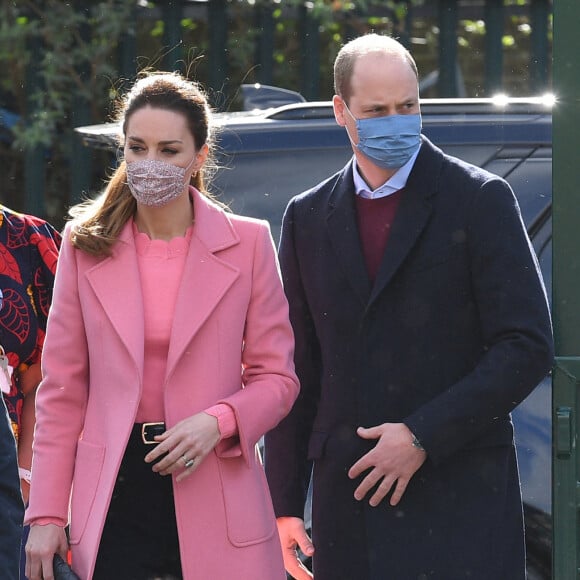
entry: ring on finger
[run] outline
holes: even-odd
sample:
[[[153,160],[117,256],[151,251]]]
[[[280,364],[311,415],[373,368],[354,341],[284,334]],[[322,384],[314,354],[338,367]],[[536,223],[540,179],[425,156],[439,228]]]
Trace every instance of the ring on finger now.
[[[195,460],[195,458],[194,458],[187,460],[184,464],[186,469],[187,469],[191,468],[194,464]],[[185,460],[185,455],[184,458]]]

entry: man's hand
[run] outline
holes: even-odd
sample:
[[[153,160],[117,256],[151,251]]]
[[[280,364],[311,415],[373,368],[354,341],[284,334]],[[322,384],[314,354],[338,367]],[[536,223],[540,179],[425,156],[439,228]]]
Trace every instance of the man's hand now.
[[[312,573],[307,569],[298,557],[297,546],[306,556],[311,557],[314,553],[314,548],[310,538],[306,532],[303,520],[295,517],[278,517],[277,522],[278,530],[282,549],[285,569],[295,580],[311,580],[314,578]]]
[[[378,484],[377,488],[369,501],[370,505],[374,507],[378,505],[395,485],[390,501],[390,505],[394,506],[398,504],[402,497],[411,478],[424,462],[427,456],[426,452],[412,446],[413,435],[406,425],[401,423],[385,423],[378,426],[366,429],[359,426],[356,434],[365,439],[378,439],[375,447],[356,462],[350,469],[348,474],[351,479],[355,479],[365,471],[370,470],[355,491],[354,495],[357,500],[361,500]]]

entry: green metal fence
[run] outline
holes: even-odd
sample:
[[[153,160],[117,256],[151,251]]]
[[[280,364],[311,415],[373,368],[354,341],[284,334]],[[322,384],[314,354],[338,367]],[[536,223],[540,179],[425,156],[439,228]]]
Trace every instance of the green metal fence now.
[[[578,398],[580,382],[580,294],[578,288],[580,277],[580,239],[579,235],[580,211],[577,182],[580,118],[580,39],[577,28],[580,17],[580,4],[575,0],[558,0],[555,6],[554,23],[554,85],[557,101],[553,114],[553,307],[556,360],[553,383],[553,556],[554,580],[578,580],[580,576],[580,457],[578,450],[579,417]]]
[[[386,3],[368,2],[372,15],[367,18],[366,29],[383,26],[387,19],[394,21],[393,30],[420,60],[421,56],[421,36],[436,28],[428,48],[437,56],[430,65],[436,80],[426,96],[487,96],[508,86],[506,76],[519,79],[526,76],[530,94],[550,90],[551,33],[550,24],[553,9],[550,0],[441,0],[430,2],[399,0]],[[328,35],[322,36],[319,16],[309,3],[256,0],[254,4],[231,0],[158,0],[154,9],[144,7],[145,3],[136,2],[133,11],[134,26],[129,27],[118,46],[117,59],[120,76],[129,79],[134,77],[138,69],[142,48],[136,35],[139,22],[152,17],[163,21],[162,47],[166,47],[164,56],[156,63],[158,67],[172,70],[183,69],[192,43],[183,25],[186,19],[196,19],[203,23],[203,40],[207,77],[202,81],[217,94],[232,81],[232,42],[243,36],[251,37],[255,45],[252,60],[246,64],[256,82],[274,84],[281,65],[274,59],[280,43],[276,19],[277,10],[291,11],[295,20],[293,42],[299,49],[291,68],[298,81],[296,86],[286,86],[302,93],[309,101],[327,97],[331,81],[321,75],[322,69],[329,73]],[[25,165],[25,211],[45,216],[45,160],[40,149],[26,152]],[[510,18],[526,15],[531,31],[524,71],[507,70],[504,45]],[[79,202],[83,193],[91,190],[91,156],[74,134],[69,137],[71,164],[69,203]],[[472,19],[485,30],[483,45],[476,60],[462,48],[459,22]],[[44,47],[36,42],[30,46],[31,54],[28,67],[26,94],[34,94],[41,82],[33,66],[42,59]],[[90,104],[79,98],[70,119],[71,126],[99,122],[105,119],[90,119]],[[232,13],[243,5],[248,26],[246,32],[232,29]],[[465,76],[477,68],[477,95],[470,95],[462,84],[461,67]],[[360,21],[344,20],[340,33],[345,39],[361,33]],[[88,14],[94,4],[89,0],[74,0],[75,9]],[[428,21],[434,24],[419,31],[418,25]],[[79,31],[79,35],[91,35],[88,29]],[[368,16],[358,11],[359,20]],[[30,114],[35,114],[31,103]]]

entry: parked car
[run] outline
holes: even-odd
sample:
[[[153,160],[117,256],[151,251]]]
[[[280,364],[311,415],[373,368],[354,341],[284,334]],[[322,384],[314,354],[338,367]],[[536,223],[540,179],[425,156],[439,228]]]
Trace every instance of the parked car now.
[[[304,99],[293,98],[291,104],[242,112],[218,114],[219,136],[218,165],[213,192],[236,212],[269,220],[274,236],[278,239],[283,212],[288,201],[293,195],[309,188],[342,167],[352,154],[346,132],[335,123],[331,102],[300,102]],[[549,296],[552,285],[551,262],[551,211],[552,183],[551,108],[553,101],[549,96],[526,99],[427,99],[421,101],[424,134],[446,152],[502,176],[510,183],[518,198],[522,214],[541,267]],[[551,579],[552,512],[551,502],[551,378],[547,377],[513,413],[524,503],[530,580]],[[88,146],[115,149],[116,126],[107,124],[78,128]]]

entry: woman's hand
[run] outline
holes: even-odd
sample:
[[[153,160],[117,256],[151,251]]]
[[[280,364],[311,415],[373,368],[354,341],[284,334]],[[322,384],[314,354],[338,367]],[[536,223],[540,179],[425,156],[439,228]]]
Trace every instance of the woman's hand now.
[[[217,418],[204,412],[202,412],[181,421],[161,435],[154,438],[160,443],[145,457],[145,461],[149,463],[166,454],[163,458],[153,465],[152,470],[162,475],[167,475],[180,471],[175,481],[180,481],[190,475],[200,464],[208,453],[212,451],[221,438]]]
[[[55,524],[39,525],[32,524],[25,550],[26,552],[26,561],[25,574],[29,580],[53,580],[53,560],[55,552],[60,554],[66,562],[68,546],[64,528]]]
[[[19,376],[19,386],[25,397],[34,391],[35,391],[40,382],[42,378],[41,369],[41,365],[38,363],[32,363],[28,368],[28,369]]]

